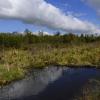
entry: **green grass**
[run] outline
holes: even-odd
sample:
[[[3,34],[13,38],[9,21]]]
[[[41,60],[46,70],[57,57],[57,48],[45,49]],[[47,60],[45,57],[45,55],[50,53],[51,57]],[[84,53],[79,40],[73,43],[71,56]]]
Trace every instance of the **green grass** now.
[[[0,53],[0,85],[9,83],[10,82],[13,80],[19,79],[24,77],[27,70],[31,68],[31,67],[36,68],[42,68],[49,65],[83,65],[91,65],[89,66],[97,65],[95,66],[99,68],[100,64],[100,46],[98,45],[87,44],[81,45],[74,45],[70,46],[66,45],[56,46],[53,47],[53,46],[46,44],[48,45],[37,45],[33,44],[35,45],[28,46],[18,49],[11,48],[7,49],[4,49],[4,51]]]
[[[20,79],[24,77],[24,73],[23,70],[18,70],[17,68],[13,68],[8,71],[8,70],[3,67],[5,66],[0,66],[0,72],[1,70],[0,75],[0,85],[5,85],[14,80]]]

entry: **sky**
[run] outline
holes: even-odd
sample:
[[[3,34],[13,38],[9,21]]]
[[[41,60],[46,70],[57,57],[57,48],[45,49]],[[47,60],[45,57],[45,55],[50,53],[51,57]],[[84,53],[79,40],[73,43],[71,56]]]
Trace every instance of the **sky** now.
[[[65,32],[70,32],[79,34],[81,33],[85,33],[89,34],[98,33],[100,34],[100,0],[0,0],[0,32],[13,32],[15,31],[22,32],[27,28],[32,31],[35,32],[40,30],[49,32],[50,33],[58,31]]]

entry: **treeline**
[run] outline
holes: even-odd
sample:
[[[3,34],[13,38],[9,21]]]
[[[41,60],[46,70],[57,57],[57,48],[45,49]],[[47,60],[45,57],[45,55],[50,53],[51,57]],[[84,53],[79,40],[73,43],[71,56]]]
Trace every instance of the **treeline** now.
[[[93,42],[100,41],[100,36],[95,35],[91,34],[93,35],[88,34],[90,35],[85,34],[77,35],[70,33],[62,35],[59,33],[59,32],[54,35],[43,35],[43,33],[39,33],[39,35],[35,35],[31,33],[33,32],[31,32],[27,30],[27,31],[24,32],[24,34],[16,33],[0,33],[0,46],[11,47],[15,47],[17,48],[22,46],[25,45],[40,43],[44,43],[55,44],[65,43],[63,44],[74,44],[85,43],[89,43]]]

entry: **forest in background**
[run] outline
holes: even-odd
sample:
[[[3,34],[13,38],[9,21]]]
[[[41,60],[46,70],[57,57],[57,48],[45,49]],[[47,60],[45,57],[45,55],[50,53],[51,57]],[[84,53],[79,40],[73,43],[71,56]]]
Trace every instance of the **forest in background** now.
[[[9,47],[13,47],[18,48],[23,46],[26,45],[42,43],[57,45],[64,44],[71,44],[69,45],[73,44],[77,44],[75,45],[83,43],[88,43],[99,42],[100,40],[100,35],[94,34],[82,34],[78,35],[71,33],[67,33],[62,35],[60,32],[57,32],[53,35],[44,35],[44,33],[43,32],[39,32],[38,35],[32,34],[32,32],[27,29],[26,29],[24,33],[22,34],[16,32],[10,33],[0,33],[0,46]]]

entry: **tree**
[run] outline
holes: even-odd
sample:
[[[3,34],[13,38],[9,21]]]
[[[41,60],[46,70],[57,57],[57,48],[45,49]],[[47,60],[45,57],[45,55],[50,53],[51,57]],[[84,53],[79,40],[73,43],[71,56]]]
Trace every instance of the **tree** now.
[[[60,36],[61,34],[58,30],[55,34],[55,36]]]
[[[32,33],[29,29],[25,29],[24,33],[27,34],[31,34]]]
[[[44,35],[43,31],[39,31],[38,34],[39,36],[43,36]]]
[[[26,29],[25,28],[24,34],[25,32],[25,38],[26,42],[30,44],[34,42],[33,41],[32,32],[30,30]]]

